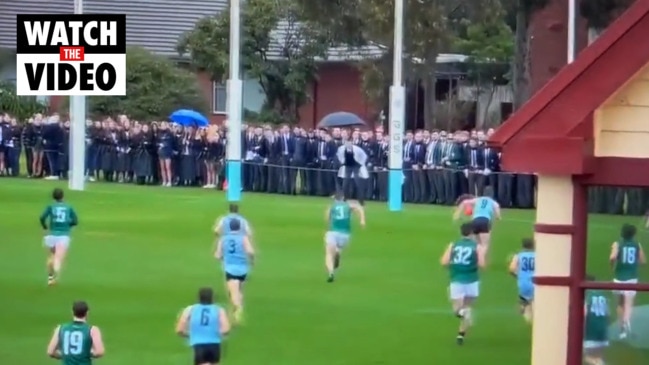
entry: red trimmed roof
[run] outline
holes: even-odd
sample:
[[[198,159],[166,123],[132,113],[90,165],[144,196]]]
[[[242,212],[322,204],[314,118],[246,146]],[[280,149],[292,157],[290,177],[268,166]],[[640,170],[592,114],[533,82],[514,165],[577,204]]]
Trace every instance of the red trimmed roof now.
[[[649,0],[637,0],[634,4],[612,24],[607,29],[594,43],[582,51],[573,63],[566,66],[503,124],[490,139],[490,143],[503,148],[516,136],[521,134],[548,137],[564,137],[587,117],[649,61]]]

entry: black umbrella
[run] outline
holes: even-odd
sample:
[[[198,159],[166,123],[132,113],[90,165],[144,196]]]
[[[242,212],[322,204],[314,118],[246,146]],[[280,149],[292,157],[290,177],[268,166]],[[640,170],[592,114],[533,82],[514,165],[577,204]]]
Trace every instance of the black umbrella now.
[[[333,128],[337,127],[358,126],[364,126],[365,122],[361,118],[356,115],[352,113],[346,112],[337,112],[326,115],[318,124],[318,128]]]

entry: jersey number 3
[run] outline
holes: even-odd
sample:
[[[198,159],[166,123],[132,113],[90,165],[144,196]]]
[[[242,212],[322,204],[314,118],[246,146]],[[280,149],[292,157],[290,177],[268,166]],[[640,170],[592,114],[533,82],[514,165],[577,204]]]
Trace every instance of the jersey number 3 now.
[[[338,220],[342,220],[346,218],[346,215],[345,210],[343,206],[337,206],[335,207],[334,208],[334,219]]]
[[[453,258],[452,262],[453,264],[464,265],[469,265],[470,263],[470,258],[473,252],[473,248],[469,247],[458,246],[453,248]]]
[[[65,331],[63,334],[63,338],[62,351],[63,355],[80,355],[83,350],[83,333],[79,331]]]

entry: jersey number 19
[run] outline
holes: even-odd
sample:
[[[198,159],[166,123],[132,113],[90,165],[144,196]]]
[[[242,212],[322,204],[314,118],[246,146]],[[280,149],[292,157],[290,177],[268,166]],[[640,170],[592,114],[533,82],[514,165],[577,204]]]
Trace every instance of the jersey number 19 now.
[[[84,336],[82,332],[78,331],[65,331],[63,334],[62,355],[80,355],[83,350],[83,344]]]

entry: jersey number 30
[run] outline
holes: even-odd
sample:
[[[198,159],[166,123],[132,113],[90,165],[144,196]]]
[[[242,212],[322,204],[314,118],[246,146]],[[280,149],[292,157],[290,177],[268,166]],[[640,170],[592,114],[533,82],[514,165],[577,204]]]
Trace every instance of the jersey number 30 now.
[[[458,246],[453,248],[453,257],[452,262],[453,264],[464,265],[469,265],[470,263],[470,258],[473,252],[473,248],[469,247]]]
[[[63,338],[62,351],[63,355],[80,355],[83,350],[83,339],[84,337],[82,332],[78,331],[65,331],[63,334]]]

